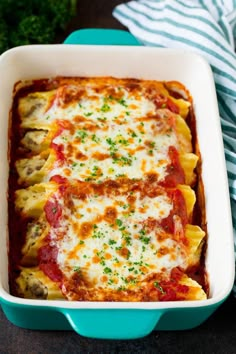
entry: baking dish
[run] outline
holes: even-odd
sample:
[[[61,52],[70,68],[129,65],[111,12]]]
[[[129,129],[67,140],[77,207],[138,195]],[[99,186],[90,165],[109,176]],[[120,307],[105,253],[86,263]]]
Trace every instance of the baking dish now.
[[[8,319],[17,326],[30,329],[59,330],[73,329],[81,335],[95,338],[118,339],[131,339],[145,336],[153,330],[178,330],[192,328],[199,325],[208,318],[227,297],[232,289],[234,277],[234,266],[233,237],[226,170],[218,109],[213,77],[209,66],[201,57],[189,52],[177,50],[124,46],[45,45],[41,46],[28,46],[11,49],[0,57],[0,108],[1,124],[0,155],[1,180],[0,197],[0,227],[1,233],[0,246],[0,296],[2,308]],[[58,76],[110,76],[166,80],[177,80],[187,86],[193,96],[197,125],[197,133],[203,162],[202,167],[202,176],[205,189],[208,236],[208,246],[206,254],[206,268],[209,276],[210,290],[209,299],[201,301],[189,301],[148,303],[80,302],[33,300],[17,298],[9,294],[8,279],[8,250],[7,214],[8,162],[8,122],[9,112],[12,102],[12,91],[15,81],[27,79]]]

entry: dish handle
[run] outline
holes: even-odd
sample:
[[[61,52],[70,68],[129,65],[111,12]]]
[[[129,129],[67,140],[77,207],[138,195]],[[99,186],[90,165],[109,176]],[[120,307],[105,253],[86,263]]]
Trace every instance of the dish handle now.
[[[141,44],[132,34],[124,30],[113,29],[93,28],[83,29],[77,30],[73,32],[64,40],[64,44],[70,44],[91,45],[123,45],[136,46],[140,46]]]
[[[80,335],[91,338],[102,339],[134,339],[146,336],[154,330],[158,322],[165,311],[166,310],[157,310],[127,309],[67,309],[63,308],[58,310],[62,312],[75,332],[76,332]]]

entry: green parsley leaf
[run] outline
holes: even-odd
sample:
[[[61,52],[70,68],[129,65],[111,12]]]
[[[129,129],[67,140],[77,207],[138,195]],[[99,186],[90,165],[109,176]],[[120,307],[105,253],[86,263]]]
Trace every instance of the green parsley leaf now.
[[[103,271],[106,275],[107,274],[112,273],[112,271],[109,267],[105,267]]]
[[[100,138],[98,138],[94,133],[92,136],[92,141],[97,142],[95,143],[99,143],[100,142]]]
[[[124,106],[124,107],[128,107],[127,103],[126,103],[125,99],[119,99],[118,102],[120,104]]]
[[[111,110],[111,108],[108,104],[104,103],[100,110],[103,112],[107,112]]]
[[[121,227],[123,223],[120,219],[116,219],[116,224],[120,227]]]
[[[81,274],[81,267],[77,266],[75,266],[73,270],[74,271],[80,274]]]
[[[77,133],[77,138],[78,136],[81,140],[83,144],[85,141],[85,139],[88,135],[86,131],[84,130],[78,130]]]
[[[161,293],[165,293],[165,292],[158,282],[156,281],[153,283],[154,287],[155,287],[161,291]]]
[[[149,244],[151,238],[149,237],[140,236],[140,238],[139,238],[141,242],[143,242],[145,244]]]
[[[88,112],[83,114],[87,117],[88,117],[92,115],[94,113],[92,112]]]
[[[113,245],[117,243],[118,242],[112,239],[109,239],[108,243],[109,245]]]

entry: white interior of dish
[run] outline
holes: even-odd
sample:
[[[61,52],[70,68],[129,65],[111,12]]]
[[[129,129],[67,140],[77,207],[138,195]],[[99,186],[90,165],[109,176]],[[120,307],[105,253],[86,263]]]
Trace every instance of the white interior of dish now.
[[[8,292],[8,263],[7,250],[8,244],[7,221],[8,159],[7,155],[8,137],[8,119],[12,101],[12,92],[14,84],[20,80],[54,77],[58,75],[63,76],[109,76],[164,80],[176,80],[181,82],[188,88],[192,95],[197,123],[197,131],[203,163],[202,167],[203,179],[205,190],[208,231],[208,246],[206,258],[206,267],[209,275],[210,291],[210,299],[200,302],[192,302],[192,306],[199,306],[218,302],[225,298],[232,288],[234,276],[234,266],[233,237],[227,180],[219,116],[213,78],[209,65],[202,58],[189,52],[167,49],[136,47],[131,47],[56,45],[30,46],[16,48],[4,53],[0,59],[0,118],[1,122],[0,139],[0,236],[0,297],[12,302],[22,303],[34,303],[40,305],[45,305],[45,301],[25,300],[12,297]],[[143,304],[95,304],[87,303],[86,307],[92,308],[97,307],[120,307],[160,308],[167,307],[167,303]],[[190,306],[190,303],[168,303],[168,307]],[[63,302],[63,307],[82,307],[86,304],[74,304]],[[57,301],[50,301],[46,305],[62,304]]]

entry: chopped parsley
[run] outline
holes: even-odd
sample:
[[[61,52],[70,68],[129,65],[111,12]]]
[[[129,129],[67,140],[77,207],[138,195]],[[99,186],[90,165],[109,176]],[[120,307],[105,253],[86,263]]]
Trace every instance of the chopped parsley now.
[[[97,143],[98,143],[102,140],[96,136],[97,135],[93,134],[91,139],[93,139],[91,140]]]
[[[119,139],[118,141],[121,145],[128,146],[129,144],[128,140],[121,138],[123,139]]]
[[[112,272],[111,268],[107,267],[105,267],[103,271],[103,273],[107,274],[112,273]]]
[[[117,178],[121,177],[125,177],[126,176],[123,172],[123,174],[116,174],[115,177]]]
[[[124,156],[118,157],[113,157],[113,163],[117,164],[123,167],[124,166],[131,166],[133,161],[132,160],[131,156],[129,154],[128,157]]]
[[[132,131],[131,136],[132,137],[134,138],[138,136],[137,135],[134,131]]]
[[[113,142],[111,138],[107,138],[106,140],[107,144],[112,145],[116,144],[114,143],[116,142]]]
[[[108,242],[109,245],[113,245],[117,243],[118,242],[112,239],[109,239]]]
[[[126,242],[127,246],[131,245],[133,243],[131,242],[132,238],[128,235],[126,235],[125,234],[124,239]]]
[[[117,251],[121,250],[122,248],[122,246],[118,246],[114,249]]]
[[[149,244],[151,238],[150,237],[140,236],[139,239],[140,241],[147,245],[148,244]]]
[[[123,224],[123,223],[120,219],[116,219],[116,226],[117,224],[120,228]]]
[[[128,106],[125,100],[126,99],[121,98],[123,99],[119,99],[118,102],[120,104],[125,107],[129,107]]]
[[[83,180],[87,182],[94,180],[90,177],[88,177]]]
[[[121,207],[124,209],[126,209],[130,207],[130,205],[129,204],[125,204]]]
[[[88,117],[92,115],[94,113],[92,112],[87,112],[83,114],[87,117]]]
[[[156,280],[153,284],[155,288],[156,288],[162,292],[160,293],[165,293],[165,292],[158,282]]]
[[[100,110],[103,112],[107,112],[111,110],[111,107],[106,103],[104,103]]]
[[[104,122],[108,119],[105,117],[99,117],[96,119],[102,122]]]
[[[111,101],[115,99],[112,95],[110,95],[104,99],[104,101],[109,100]]]
[[[100,239],[105,237],[104,233],[103,233],[100,231],[94,231],[92,237],[92,238],[96,238]]]
[[[116,147],[116,142],[110,138],[108,138],[107,137],[106,142],[109,146],[109,150],[111,154],[112,157],[118,150],[117,145]]]
[[[123,286],[121,286],[116,290],[121,291],[126,291],[126,288]]]
[[[75,266],[73,270],[73,271],[79,273],[77,274],[81,274],[81,267],[77,266]]]
[[[153,141],[154,142],[150,142],[150,145],[153,149],[155,146],[155,142]]]
[[[98,166],[93,166],[91,174],[92,177],[102,176],[103,174],[99,168]]]
[[[78,164],[77,162],[73,162],[71,166],[72,166],[72,169],[76,167]]]
[[[77,133],[77,138],[78,136],[81,140],[83,144],[85,141],[85,137],[86,139],[88,135],[86,131],[84,130],[78,130]]]

